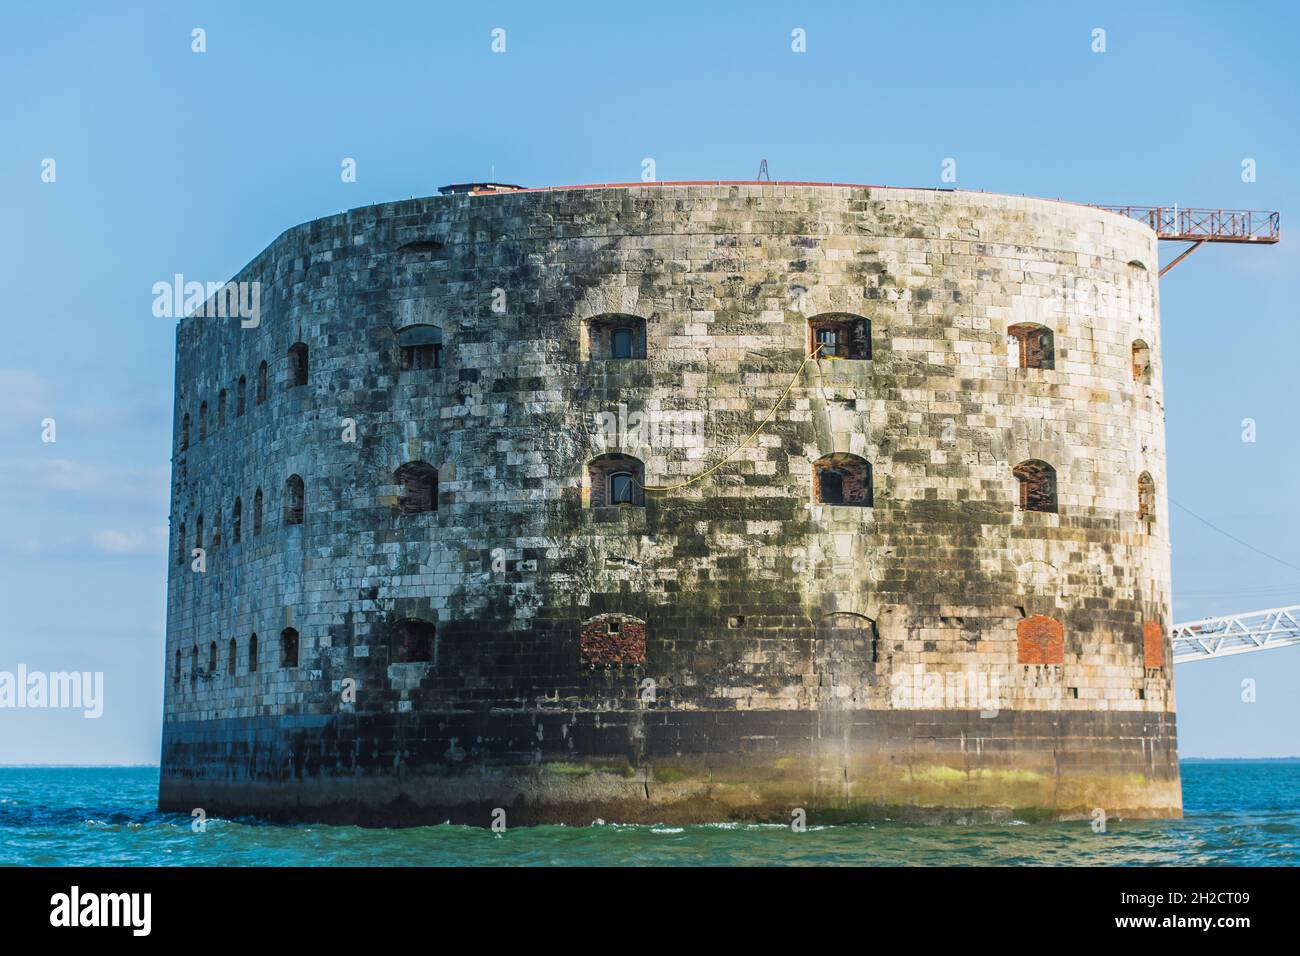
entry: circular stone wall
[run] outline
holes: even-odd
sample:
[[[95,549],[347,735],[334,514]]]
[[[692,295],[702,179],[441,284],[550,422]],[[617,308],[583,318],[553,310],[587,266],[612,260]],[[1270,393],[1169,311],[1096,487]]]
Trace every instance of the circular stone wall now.
[[[235,278],[260,285],[258,321],[188,316],[178,327],[162,807],[378,823],[489,822],[496,807],[512,822],[787,820],[797,807],[816,819],[1160,815],[1180,813],[1168,631],[1169,560],[1155,235],[1146,226],[1090,207],[997,195],[865,187],[654,185],[437,197],[368,207],[289,229]]]

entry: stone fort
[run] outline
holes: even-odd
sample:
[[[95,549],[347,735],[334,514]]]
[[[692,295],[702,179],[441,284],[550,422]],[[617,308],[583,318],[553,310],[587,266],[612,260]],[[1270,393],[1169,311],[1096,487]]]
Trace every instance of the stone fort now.
[[[641,183],[540,189],[484,184],[445,188],[440,196],[366,207],[289,228],[231,281],[261,283],[260,322],[188,316],[178,324],[161,807],[386,826],[449,821],[486,825],[501,808],[511,823],[747,821],[953,820],[1179,815],[1181,808],[1168,632],[1170,581],[1155,233],[1146,225],[1090,206],[981,193],[800,183]]]

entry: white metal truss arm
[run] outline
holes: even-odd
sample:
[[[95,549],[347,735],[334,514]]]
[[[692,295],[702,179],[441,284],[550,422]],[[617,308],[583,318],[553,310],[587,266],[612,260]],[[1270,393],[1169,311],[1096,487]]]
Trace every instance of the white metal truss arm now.
[[[1174,663],[1221,658],[1233,655],[1300,644],[1300,604],[1285,607],[1203,619],[1173,626],[1172,633]]]

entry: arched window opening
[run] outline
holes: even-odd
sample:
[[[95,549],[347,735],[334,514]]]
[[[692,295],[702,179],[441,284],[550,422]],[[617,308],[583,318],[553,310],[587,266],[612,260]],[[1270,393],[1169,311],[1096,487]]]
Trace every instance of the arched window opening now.
[[[589,355],[593,361],[645,359],[647,355],[645,319],[638,316],[617,314],[594,317],[587,322]]]
[[[194,547],[201,550],[204,546],[203,544],[204,538],[204,518],[201,513],[196,520]]]
[[[199,651],[197,644],[191,648],[191,666],[190,677],[191,685],[198,681],[199,674]]]
[[[267,395],[268,367],[264,360],[258,367],[257,377],[255,403],[259,405],[266,401]]]
[[[180,648],[175,651],[174,663],[173,686],[175,689],[179,690],[181,686],[182,670],[182,656]]]
[[[190,416],[187,412],[183,417],[182,424],[180,448],[182,452],[188,450],[189,445],[190,425]]]
[[[186,526],[184,522],[179,523],[178,548],[178,564],[184,565],[188,556],[186,530]]]
[[[219,429],[225,425],[227,400],[227,391],[223,388],[219,393],[218,399],[217,426]]]
[[[288,385],[290,389],[307,385],[309,372],[308,357],[308,348],[306,344],[300,342],[291,345],[288,351],[289,374]]]
[[[809,319],[809,353],[815,350],[818,358],[865,361],[871,359],[871,323],[868,319],[850,314],[824,314]]]
[[[435,632],[434,625],[421,619],[409,618],[395,623],[392,629],[390,663],[401,663],[432,662]]]
[[[820,504],[873,507],[872,466],[862,457],[845,453],[834,453],[818,459],[813,465],[813,481],[814,502]]]
[[[1013,467],[1013,474],[1018,482],[1018,507],[1022,510],[1053,513],[1057,512],[1057,482],[1055,469],[1050,465],[1040,460],[1028,460]]]
[[[232,637],[229,642],[229,648],[227,666],[227,676],[235,676],[237,669],[237,643],[236,639]]]
[[[627,507],[644,507],[644,463],[635,457],[619,454],[606,454],[593,459],[588,466],[590,482],[590,507],[622,506]]]
[[[232,533],[233,543],[240,543],[242,536],[242,500],[238,497],[234,501],[232,516]]]
[[[1010,365],[1014,367],[1029,369],[1054,369],[1054,336],[1050,329],[1044,326],[1030,323],[1023,323],[1008,327],[1007,331]]]
[[[205,440],[207,436],[207,422],[208,406],[205,400],[200,404],[199,415],[199,422],[198,433],[199,441]]]
[[[236,417],[244,416],[246,408],[246,380],[245,376],[241,376],[238,381],[236,392]]]
[[[256,633],[253,633],[250,638],[249,647],[249,672],[256,672],[258,669],[258,637]]]
[[[305,507],[305,490],[302,478],[297,475],[291,475],[287,480],[285,486],[284,521],[285,525],[294,525],[303,523]]]
[[[397,333],[400,356],[400,366],[402,370],[426,370],[442,368],[443,363],[442,330],[435,326],[425,324],[408,326]]]
[[[1149,472],[1142,472],[1138,479],[1138,504],[1137,515],[1140,520],[1149,524],[1154,522],[1156,513],[1155,484]]]
[[[405,463],[394,472],[394,482],[399,486],[398,507],[401,512],[407,514],[430,512],[437,512],[438,471],[423,461]]]
[[[1150,349],[1146,342],[1140,339],[1133,342],[1131,350],[1133,380],[1142,384],[1151,384],[1151,370]]]
[[[262,491],[259,487],[255,493],[253,504],[253,534],[258,534],[262,531],[263,521],[262,522],[263,510],[263,495]]]
[[[280,636],[280,667],[285,668],[296,668],[299,663],[299,635],[296,629],[290,627],[283,630]]]
[[[210,643],[208,666],[207,671],[209,675],[216,675],[218,664],[218,654],[217,643],[214,641]]]

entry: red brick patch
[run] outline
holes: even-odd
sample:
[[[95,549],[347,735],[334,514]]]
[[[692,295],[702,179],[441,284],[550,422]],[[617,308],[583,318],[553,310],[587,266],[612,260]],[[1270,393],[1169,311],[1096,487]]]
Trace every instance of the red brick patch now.
[[[1143,626],[1143,648],[1144,666],[1148,668],[1163,668],[1164,654],[1164,629],[1159,621],[1146,621]]]
[[[1055,619],[1042,615],[1036,615],[1020,620],[1017,625],[1018,662],[1022,664],[1061,664],[1063,660],[1063,625]]]
[[[580,634],[580,646],[583,663],[593,666],[639,665],[645,663],[646,639],[645,622],[627,615],[615,614],[603,614],[582,623]]]

